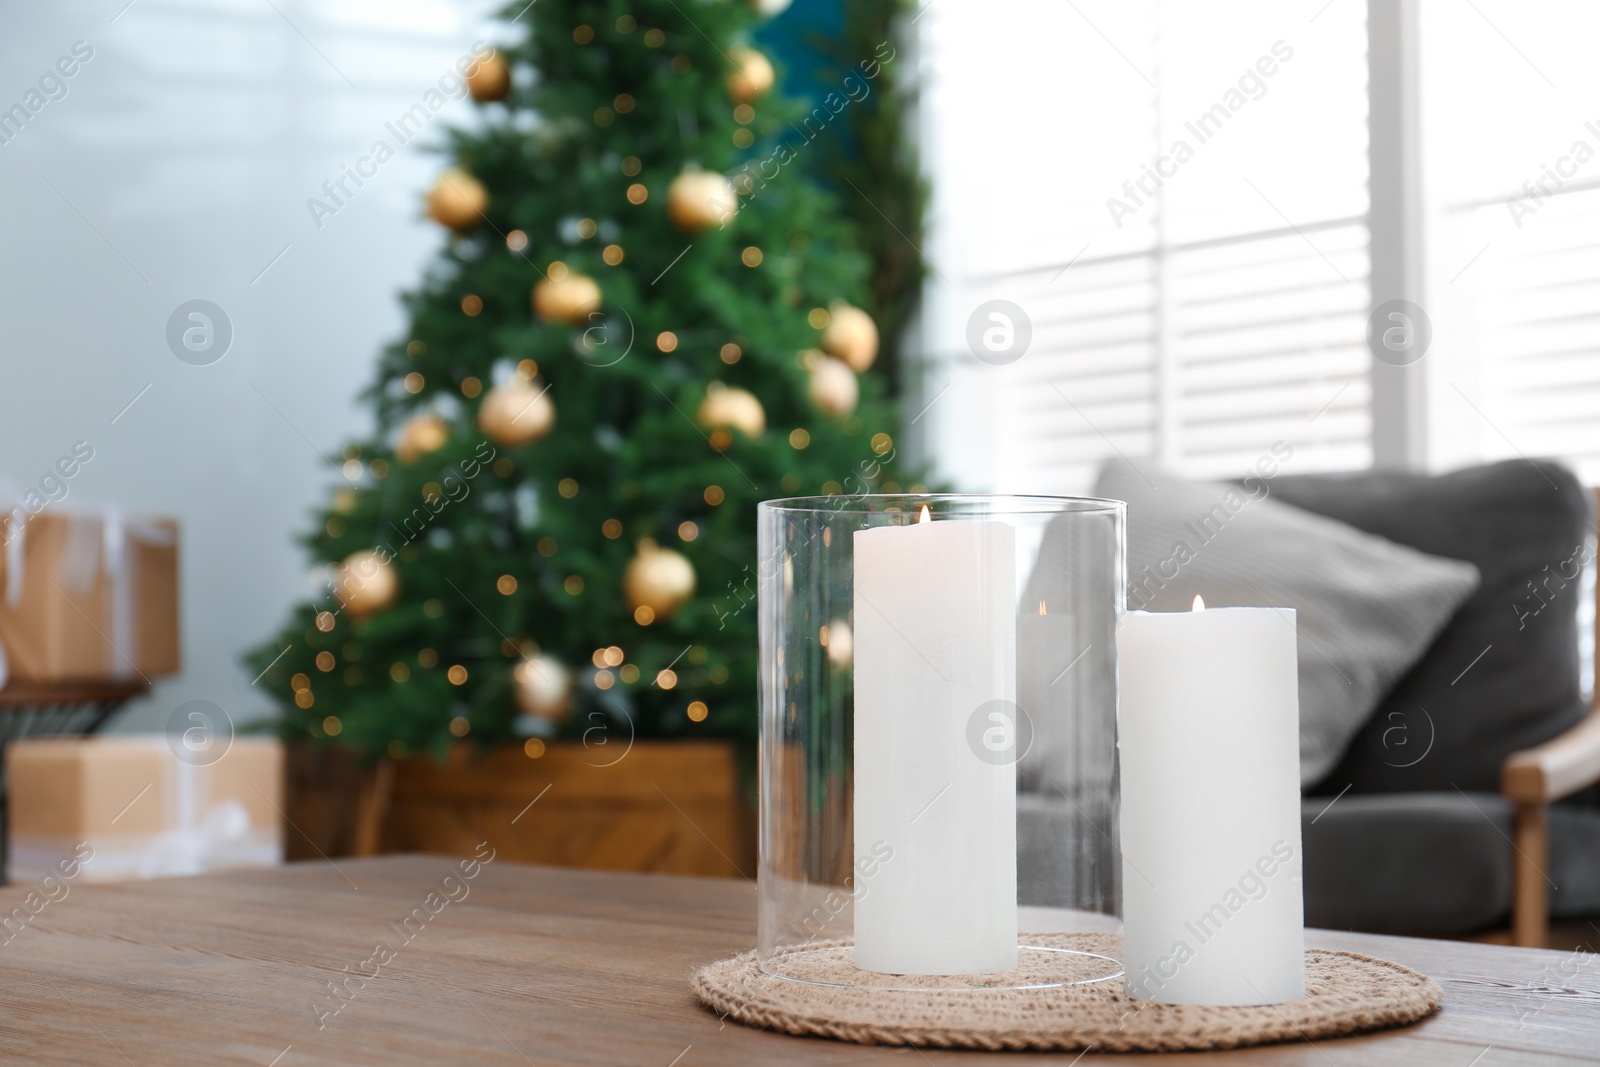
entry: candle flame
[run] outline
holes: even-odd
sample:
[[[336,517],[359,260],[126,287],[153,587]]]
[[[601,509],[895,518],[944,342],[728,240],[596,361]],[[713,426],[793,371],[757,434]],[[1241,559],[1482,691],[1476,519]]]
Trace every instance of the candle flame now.
[[[924,523],[929,522],[931,517],[929,507],[923,504],[918,521],[920,523]]]
[[[1039,602],[1038,613],[1041,617],[1047,615],[1046,601],[1042,600]]]
[[[1192,605],[1192,610],[1197,612],[1205,610],[1205,604],[1202,597],[1199,595],[1195,595]]]

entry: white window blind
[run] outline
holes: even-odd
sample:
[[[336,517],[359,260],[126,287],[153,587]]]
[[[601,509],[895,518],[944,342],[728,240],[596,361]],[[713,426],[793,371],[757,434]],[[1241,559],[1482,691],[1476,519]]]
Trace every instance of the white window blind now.
[[[1488,249],[1473,266],[1469,292],[1480,362],[1475,400],[1482,413],[1473,437],[1486,456],[1555,456],[1567,459],[1591,485],[1600,477],[1600,190],[1592,187],[1555,195],[1539,213],[1538,224],[1497,250],[1492,234],[1505,221],[1505,208],[1498,204],[1465,212],[1452,219],[1453,227],[1482,238]]]
[[[1280,439],[1295,446],[1294,470],[1358,467],[1371,461],[1371,423],[1365,333],[1368,299],[1365,24],[1362,4],[1291,10],[1280,4],[1075,3],[1061,6],[1013,2],[977,11],[932,6],[923,17],[929,156],[936,177],[934,239],[925,251],[939,275],[927,325],[931,365],[916,416],[942,467],[960,481],[1007,491],[1082,492],[1107,456],[1153,457],[1192,475],[1236,475]],[[1034,330],[1027,354],[1006,367],[981,364],[966,347],[967,318],[990,299],[1022,307]]]
[[[1519,456],[1547,456],[1567,460],[1588,484],[1600,484],[1600,73],[1588,52],[1600,29],[1600,8],[1574,0],[1556,0],[1533,7],[1483,0],[1476,6],[1424,6],[1422,78],[1430,195],[1437,207],[1431,285],[1442,344],[1429,355],[1438,457],[1442,465]]]

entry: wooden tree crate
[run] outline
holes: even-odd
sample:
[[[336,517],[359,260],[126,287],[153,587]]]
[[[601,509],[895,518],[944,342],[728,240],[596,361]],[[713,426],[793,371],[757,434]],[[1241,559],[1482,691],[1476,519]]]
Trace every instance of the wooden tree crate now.
[[[739,786],[735,749],[725,742],[638,742],[620,759],[577,743],[551,743],[537,760],[510,746],[479,754],[462,745],[442,764],[426,756],[386,762],[361,773],[346,756],[308,750],[290,761],[290,815],[327,855],[414,851],[467,855],[486,840],[507,860],[568,867],[721,876],[755,875],[755,818]],[[290,848],[291,856],[316,857],[316,848]],[[328,805],[336,805],[347,818],[330,817]]]

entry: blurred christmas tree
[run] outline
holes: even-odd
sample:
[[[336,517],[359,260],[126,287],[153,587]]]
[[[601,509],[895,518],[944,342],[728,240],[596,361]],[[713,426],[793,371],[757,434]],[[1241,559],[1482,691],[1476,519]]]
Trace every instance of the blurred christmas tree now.
[[[892,412],[870,367],[879,347],[873,321],[852,305],[866,297],[866,264],[836,202],[807,175],[806,146],[836,114],[824,100],[811,110],[776,97],[772,63],[748,42],[762,12],[737,0],[516,1],[502,15],[516,40],[478,58],[466,79],[485,119],[478,129],[450,133],[452,165],[428,196],[427,212],[453,234],[419,291],[407,295],[410,333],[383,353],[373,389],[379,436],[345,447],[344,478],[306,544],[329,573],[328,596],[297,608],[287,628],[248,657],[283,704],[285,737],[331,740],[369,754],[444,750],[461,738],[485,741],[598,730],[643,736],[754,736],[756,721],[755,502],[768,497],[912,488],[896,472]],[[865,55],[859,73],[876,78],[884,57]]]
[[[839,135],[817,140],[815,170],[835,192],[872,266],[865,305],[879,328],[882,352],[877,368],[891,386],[908,387],[918,367],[898,365],[897,359],[919,304],[928,266],[920,250],[925,242],[924,220],[929,192],[909,130],[918,90],[907,63],[885,61],[861,104],[841,111]],[[822,62],[815,75],[817,82],[850,88],[864,80],[858,56],[881,55],[907,17],[915,19],[918,0],[842,0],[838,28],[804,35],[812,55]]]

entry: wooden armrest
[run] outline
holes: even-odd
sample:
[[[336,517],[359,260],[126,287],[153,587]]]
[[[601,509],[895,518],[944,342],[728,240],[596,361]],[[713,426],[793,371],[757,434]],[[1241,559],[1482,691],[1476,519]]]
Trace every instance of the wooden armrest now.
[[[1565,732],[1539,746],[1511,754],[1502,765],[1501,790],[1503,795],[1519,804],[1541,804],[1557,800],[1600,781],[1600,709]]]

